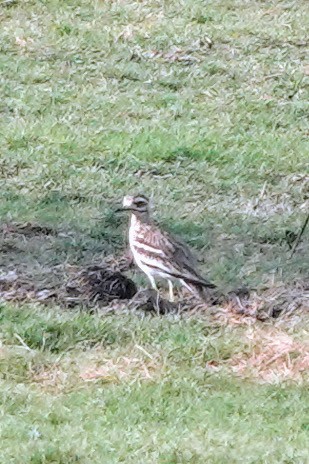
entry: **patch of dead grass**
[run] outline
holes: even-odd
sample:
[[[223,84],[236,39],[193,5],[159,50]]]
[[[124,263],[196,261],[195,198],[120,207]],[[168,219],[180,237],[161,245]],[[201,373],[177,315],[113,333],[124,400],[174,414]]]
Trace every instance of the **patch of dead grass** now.
[[[309,342],[297,341],[285,331],[272,327],[256,327],[249,327],[245,334],[249,347],[249,352],[238,354],[230,359],[229,364],[233,372],[242,377],[251,377],[262,383],[277,383],[288,380],[299,382],[308,381],[309,365]]]
[[[29,376],[30,381],[38,386],[41,390],[57,393],[61,393],[66,392],[80,384],[81,385],[85,382],[89,382],[114,383],[147,381],[157,379],[163,367],[163,363],[160,355],[148,353],[143,347],[136,345],[133,350],[123,354],[117,353],[106,356],[106,349],[103,353],[102,348],[96,348],[82,353],[71,362],[67,360],[56,362],[52,364],[34,364],[30,367]]]
[[[125,355],[121,355],[115,358],[105,358],[88,363],[80,368],[79,377],[86,382],[97,382],[97,381],[110,383],[126,381],[132,382],[139,381],[149,381],[157,378],[162,368],[162,363],[159,356],[148,354],[141,346],[140,349],[147,356],[142,356],[138,353],[134,352]]]
[[[30,381],[36,384],[42,389],[46,391],[50,391],[59,393],[66,389],[72,382],[72,370],[66,370],[59,364],[58,363],[51,365],[45,365],[37,366],[33,367],[30,371]]]

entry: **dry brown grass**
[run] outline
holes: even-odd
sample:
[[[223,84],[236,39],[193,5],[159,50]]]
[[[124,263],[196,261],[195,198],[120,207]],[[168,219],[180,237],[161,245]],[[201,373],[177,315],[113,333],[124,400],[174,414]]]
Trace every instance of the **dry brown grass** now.
[[[288,380],[292,381],[301,382],[309,380],[309,342],[297,341],[284,330],[274,327],[256,327],[249,327],[245,334],[245,337],[248,343],[249,352],[238,354],[230,359],[229,364],[233,372],[242,377],[248,377],[264,383],[277,383]]]
[[[33,367],[30,371],[30,379],[31,383],[34,383],[42,390],[51,392],[56,393],[60,393],[67,390],[69,386],[73,384],[73,373],[69,370],[65,370],[63,366],[58,363],[49,366],[45,365],[37,366]]]
[[[160,375],[163,369],[164,365],[161,355],[157,353],[151,354],[137,344],[132,349],[122,353],[118,352],[108,353],[103,348],[99,347],[81,353],[72,360],[68,359],[49,364],[31,363],[28,378],[31,383],[36,385],[41,390],[59,394],[70,391],[78,386],[82,387],[84,382],[116,383],[148,381],[157,379]]]
[[[137,355],[131,354],[119,356],[115,359],[106,358],[89,363],[87,365],[80,368],[80,377],[83,381],[90,382],[98,382],[96,381],[111,383],[124,381],[129,382],[153,380],[155,378],[157,378],[162,368],[162,365],[156,357],[151,357],[146,360]]]

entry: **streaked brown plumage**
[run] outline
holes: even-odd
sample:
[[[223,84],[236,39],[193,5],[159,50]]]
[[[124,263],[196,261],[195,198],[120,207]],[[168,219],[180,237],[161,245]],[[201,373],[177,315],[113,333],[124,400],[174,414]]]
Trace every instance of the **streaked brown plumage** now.
[[[172,281],[177,280],[193,293],[197,293],[202,296],[204,288],[214,288],[215,286],[200,275],[196,269],[196,262],[191,252],[187,246],[178,239],[166,232],[150,221],[149,214],[149,199],[141,194],[134,197],[130,196],[125,196],[123,202],[123,209],[132,211],[129,233],[129,243],[135,261],[138,266],[148,277],[153,288],[157,290],[155,277],[160,277],[168,280],[170,299],[173,300],[173,286]]]

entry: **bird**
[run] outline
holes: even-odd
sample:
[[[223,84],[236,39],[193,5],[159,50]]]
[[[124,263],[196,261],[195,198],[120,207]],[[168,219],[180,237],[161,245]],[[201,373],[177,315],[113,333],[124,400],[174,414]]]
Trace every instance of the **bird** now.
[[[147,276],[153,289],[158,291],[155,279],[159,277],[167,280],[169,289],[169,301],[174,302],[173,282],[178,281],[192,293],[203,299],[205,288],[215,288],[216,286],[200,275],[196,268],[196,261],[191,251],[186,244],[158,226],[151,220],[149,210],[149,198],[142,194],[132,196],[128,195],[124,196],[121,211],[126,210],[131,212],[131,216],[129,228],[129,244],[135,263]]]

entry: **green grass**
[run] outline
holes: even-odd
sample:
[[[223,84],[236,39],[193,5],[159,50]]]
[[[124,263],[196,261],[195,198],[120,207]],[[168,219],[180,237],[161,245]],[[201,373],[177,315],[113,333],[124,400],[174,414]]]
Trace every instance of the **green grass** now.
[[[306,462],[306,445],[308,438],[308,388],[292,383],[265,385],[235,378],[228,369],[228,361],[232,355],[251,351],[243,338],[244,328],[214,325],[207,319],[175,319],[129,316],[113,316],[102,319],[76,312],[63,313],[58,309],[48,310],[31,306],[19,308],[7,305],[1,309],[2,340],[4,344],[0,359],[1,373],[1,461],[8,463],[98,463],[103,462],[162,463],[219,463]],[[210,372],[206,367],[209,361],[223,363],[223,371]],[[82,375],[92,371],[100,372],[95,380],[89,381]],[[23,340],[25,348],[18,341]]]
[[[57,279],[50,269],[65,263],[83,266],[124,250],[126,219],[114,213],[124,194],[140,191],[154,197],[155,217],[168,228],[182,236],[200,254],[202,271],[224,291],[242,283],[258,289],[274,284],[306,279],[308,271],[308,230],[294,257],[288,261],[287,231],[297,233],[306,215],[308,160],[308,63],[306,41],[308,27],[307,2],[214,0],[168,1],[101,1],[20,0],[0,5],[0,80],[1,90],[0,113],[0,223],[34,222],[54,228],[56,235],[3,234],[0,245],[1,270],[16,269],[20,274],[44,281]],[[254,379],[235,377],[228,362],[237,354],[244,356],[252,351],[243,327],[221,325],[210,319],[153,318],[123,315],[103,317],[51,308],[2,304],[1,315],[0,377],[1,389],[0,461],[7,463],[117,463],[305,463],[307,458],[308,425],[306,388],[295,383],[261,384]],[[80,378],[80,370],[104,365],[113,362],[116,370],[92,383]],[[283,329],[291,336],[305,340],[307,327],[304,322]],[[209,360],[224,365],[220,371],[208,371],[205,366]],[[150,362],[150,378],[145,378],[144,364]],[[209,50],[206,37],[211,37],[215,45]]]
[[[286,231],[297,232],[305,216],[306,186],[304,176],[308,170],[308,77],[305,73],[306,1],[297,4],[225,1],[204,3],[200,1],[158,3],[29,1],[2,8],[1,52],[2,88],[0,131],[2,138],[0,176],[4,187],[1,191],[0,213],[5,220],[31,220],[74,231],[74,239],[58,240],[54,255],[63,247],[71,261],[93,261],[93,256],[117,251],[123,247],[122,232],[125,224],[114,218],[113,209],[125,193],[139,191],[153,196],[158,218],[204,252],[205,270],[215,282],[224,286],[244,284],[255,286],[267,282],[269,274],[281,269],[286,282],[307,272],[303,253],[299,253],[287,264],[287,247],[284,241]],[[211,50],[207,46],[204,36],[210,36],[215,43]],[[86,244],[84,253],[76,252],[76,242]],[[189,61],[176,61],[177,56],[187,56]],[[257,200],[264,186],[264,197]]]

